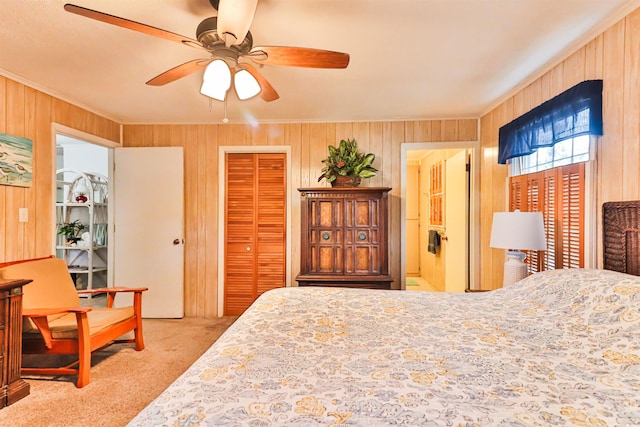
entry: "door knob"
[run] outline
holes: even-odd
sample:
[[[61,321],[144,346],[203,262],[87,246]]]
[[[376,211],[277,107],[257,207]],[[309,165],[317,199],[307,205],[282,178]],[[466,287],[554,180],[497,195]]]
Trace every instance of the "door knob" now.
[[[247,252],[250,252],[251,251],[251,247],[247,246],[246,249]]]
[[[184,240],[182,239],[174,239],[173,244],[176,245],[183,243],[184,243]]]

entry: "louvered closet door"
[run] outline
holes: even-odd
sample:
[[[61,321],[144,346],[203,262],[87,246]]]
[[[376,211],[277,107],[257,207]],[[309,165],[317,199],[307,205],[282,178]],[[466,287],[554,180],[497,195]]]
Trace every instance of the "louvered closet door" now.
[[[265,154],[245,153],[240,154],[228,153],[226,159],[225,224],[225,254],[224,315],[240,315],[261,294],[267,290],[285,286],[286,216],[286,154],[274,153]]]

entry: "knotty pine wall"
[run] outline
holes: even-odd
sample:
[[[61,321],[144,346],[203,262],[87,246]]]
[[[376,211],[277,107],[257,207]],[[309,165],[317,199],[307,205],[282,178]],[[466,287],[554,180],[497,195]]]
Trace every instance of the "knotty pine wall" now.
[[[51,255],[53,246],[54,212],[53,186],[55,162],[55,150],[52,138],[52,122],[90,133],[115,142],[120,140],[120,125],[117,123],[7,78],[0,76],[0,132],[31,139],[33,143],[33,180],[31,188],[26,188],[0,185],[0,262]],[[22,224],[18,220],[18,208],[28,208],[28,222]]]
[[[457,120],[287,124],[266,124],[255,127],[244,125],[124,125],[123,130],[123,147],[184,146],[185,167],[185,312],[187,316],[212,317],[217,315],[218,237],[218,202],[218,178],[218,152],[220,146],[242,146],[291,145],[292,187],[325,186],[317,182],[328,145],[337,143],[340,139],[355,138],[361,150],[375,153],[377,157],[374,164],[379,170],[377,176],[365,182],[366,186],[392,186],[390,194],[390,269],[397,288],[400,282],[400,167],[401,143],[407,142],[477,141],[477,119]],[[294,191],[292,205],[292,279],[299,273],[300,241],[300,206],[298,194]]]
[[[497,164],[498,131],[501,126],[576,84],[588,79],[604,79],[603,100],[604,135],[599,140],[597,148],[596,200],[597,218],[596,232],[597,240],[597,266],[602,269],[602,203],[610,201],[640,200],[640,8],[599,35],[523,89],[481,118],[481,139],[482,154],[481,177],[481,282],[487,289],[501,287],[503,271],[504,251],[489,248],[489,238],[493,212],[506,210],[507,196],[505,191],[507,167]]]

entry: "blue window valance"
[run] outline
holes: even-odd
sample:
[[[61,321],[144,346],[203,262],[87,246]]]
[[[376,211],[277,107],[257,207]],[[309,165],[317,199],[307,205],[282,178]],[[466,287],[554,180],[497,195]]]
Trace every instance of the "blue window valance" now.
[[[602,135],[603,130],[602,109],[602,94],[603,84],[602,80],[589,80],[578,84],[505,125],[499,129],[499,143],[498,164],[505,164],[508,159],[531,154],[541,147],[548,147],[566,139],[583,135]]]

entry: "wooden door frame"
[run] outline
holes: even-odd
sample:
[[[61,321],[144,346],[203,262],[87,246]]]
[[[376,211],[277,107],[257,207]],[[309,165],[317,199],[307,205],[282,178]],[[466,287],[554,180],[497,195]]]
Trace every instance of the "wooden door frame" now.
[[[66,126],[56,122],[52,122],[51,126],[53,150],[52,163],[52,202],[54,206],[52,214],[54,227],[52,230],[53,237],[52,242],[52,253],[56,254],[56,247],[57,237],[55,228],[56,220],[56,214],[55,203],[57,195],[56,192],[56,155],[57,134],[63,135],[84,141],[93,144],[108,148],[108,169],[110,173],[108,177],[108,191],[110,195],[114,195],[113,176],[114,170],[113,149],[122,147],[121,141],[118,143],[99,136]],[[113,263],[114,257],[114,245],[109,245],[107,249],[107,285],[112,287],[114,267]],[[108,221],[112,221],[114,217],[114,208],[113,203],[110,203],[107,208]],[[109,226],[107,229],[107,242],[113,242],[113,227]]]
[[[218,171],[219,169],[218,214],[218,288],[217,309],[218,317],[221,317],[224,311],[225,243],[226,232],[225,225],[225,206],[226,154],[232,153],[245,154],[249,153],[256,154],[281,153],[285,154],[286,164],[286,183],[287,187],[286,192],[286,228],[288,231],[286,236],[285,265],[285,287],[291,287],[291,265],[292,235],[291,228],[292,222],[291,217],[293,188],[292,187],[291,152],[291,146],[220,146],[218,156],[219,160]]]
[[[401,263],[400,289],[405,290],[406,286],[405,279],[406,269],[404,260],[406,256],[406,188],[407,150],[431,150],[452,149],[469,150],[471,159],[471,170],[469,191],[470,195],[469,235],[469,254],[468,265],[470,289],[480,289],[480,213],[480,141],[458,141],[456,142],[405,143],[401,144],[401,203],[401,231],[400,235],[401,245]]]

